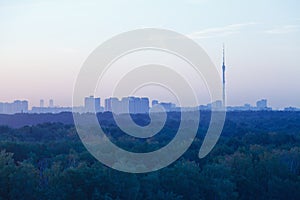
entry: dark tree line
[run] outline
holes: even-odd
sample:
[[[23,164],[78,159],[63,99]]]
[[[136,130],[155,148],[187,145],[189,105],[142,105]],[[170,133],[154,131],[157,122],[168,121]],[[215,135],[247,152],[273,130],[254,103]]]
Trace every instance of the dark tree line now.
[[[169,166],[158,171],[144,174],[132,174],[120,172],[106,167],[93,158],[86,150],[79,139],[74,126],[60,123],[46,123],[33,126],[25,126],[20,128],[0,127],[0,199],[157,199],[300,199],[300,118],[299,114],[284,113],[283,117],[276,113],[272,116],[272,112],[253,112],[236,115],[232,114],[228,115],[222,135],[212,152],[202,160],[197,157],[200,146],[208,125],[208,116],[202,116],[203,123],[199,130],[197,137],[187,152],[178,160]],[[133,139],[123,133],[116,125],[109,114],[99,118],[103,128],[112,141],[118,145],[129,150],[138,152],[149,151],[159,148],[171,141],[178,127],[180,115],[170,113],[164,129],[152,140]],[[134,116],[137,123],[147,124],[148,117],[142,116]]]

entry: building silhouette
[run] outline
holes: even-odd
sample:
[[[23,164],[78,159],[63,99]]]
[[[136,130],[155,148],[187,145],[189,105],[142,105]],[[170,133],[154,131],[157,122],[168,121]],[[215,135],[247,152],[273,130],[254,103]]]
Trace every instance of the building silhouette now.
[[[15,100],[14,102],[10,103],[6,102],[4,103],[0,103],[0,113],[3,114],[10,114],[23,113],[27,113],[28,111],[28,101],[24,100]]]
[[[40,101],[40,107],[43,108],[44,106],[44,100],[42,98]]]
[[[133,114],[142,113],[148,113],[150,108],[149,105],[149,99],[145,97],[139,98],[141,97],[136,97],[130,96],[132,97],[123,97],[120,101],[119,99],[115,97],[111,97],[107,99],[105,99],[105,106],[104,110],[110,112],[112,112],[116,114],[129,113]]]
[[[119,100],[117,99],[119,98],[111,97],[107,99],[105,99],[105,103],[104,107],[105,105],[104,111],[111,112],[112,112],[113,106],[117,106]],[[118,110],[117,108],[116,110]]]
[[[258,110],[268,110],[267,104],[267,100],[266,99],[262,99],[256,102],[256,106]]]
[[[39,113],[37,114],[46,113],[56,113],[67,112],[71,112],[72,110],[72,108],[70,107],[62,107],[54,106],[54,100],[52,99],[49,100],[49,103],[47,108],[44,103],[45,102],[44,99],[42,99],[40,100],[40,104],[39,108],[38,106],[33,106],[29,112],[30,113]]]
[[[54,103],[53,99],[50,99],[49,102],[49,107],[52,108],[54,107]]]
[[[152,107],[158,104],[158,100],[152,100]]]
[[[84,106],[85,112],[90,113],[96,112],[100,112],[101,110],[101,103],[100,98],[96,98],[93,96],[88,96],[90,97],[85,97],[84,102]]]

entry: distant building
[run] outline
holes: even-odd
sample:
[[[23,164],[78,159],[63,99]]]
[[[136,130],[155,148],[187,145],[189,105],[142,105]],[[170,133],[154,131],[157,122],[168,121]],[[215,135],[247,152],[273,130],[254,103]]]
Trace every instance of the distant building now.
[[[70,107],[62,107],[54,106],[54,101],[55,100],[51,99],[49,101],[48,107],[45,106],[44,101],[42,98],[40,101],[40,106],[38,107],[35,106],[31,108],[32,109],[28,112],[30,113],[35,113],[39,114],[44,113],[55,113],[68,112],[72,112],[72,108]]]
[[[166,112],[170,112],[174,111],[177,112],[175,111],[180,111],[180,108],[176,107],[177,106],[173,103],[169,102],[158,102],[157,100],[153,100],[152,103],[152,107],[156,106],[157,105],[162,106],[164,108]],[[153,111],[156,112],[161,112],[159,111]]]
[[[105,109],[103,110],[110,112],[114,112],[115,114],[130,113],[134,114],[139,113],[148,113],[149,111],[149,99],[145,97],[141,98],[137,97],[123,97],[120,101],[118,98],[112,97],[111,98],[105,99]]]
[[[256,102],[256,107],[261,110],[263,110],[267,108],[267,100],[266,99],[262,99]]]
[[[68,112],[72,112],[72,108],[70,107],[32,107],[31,111],[28,112],[33,113],[38,113],[36,114],[46,113],[51,113],[56,114],[54,113]]]
[[[104,111],[111,112],[112,112],[113,106],[117,106],[117,105],[119,102],[118,98],[116,98],[110,97],[112,98],[105,99],[105,104]]]
[[[41,108],[44,107],[44,100],[42,98],[40,101],[40,106]]]
[[[53,99],[50,99],[49,102],[49,107],[52,108],[54,107],[54,103]]]
[[[125,101],[124,102],[126,106],[126,100],[128,103],[129,113],[130,113],[134,114],[136,109],[137,105],[134,105],[137,103],[137,99],[136,101],[135,97],[127,97],[129,98],[124,98]],[[126,111],[127,113],[127,110]]]
[[[251,110],[251,105],[249,104],[244,104],[244,107],[242,107],[246,110]]]
[[[219,111],[223,109],[223,101],[219,100],[215,101],[206,105],[200,105],[198,108],[198,109],[206,111],[204,110],[210,110]]]
[[[14,102],[10,103],[0,103],[0,113],[5,114],[11,114],[20,113],[24,113],[28,112],[28,101],[15,100]]]
[[[244,104],[244,106],[229,106],[225,109],[228,111],[269,111],[273,109],[267,105],[267,100],[265,99],[261,99],[263,100],[260,100],[256,102],[256,106],[252,106],[249,104]]]
[[[218,101],[212,102],[211,107],[212,110],[219,110],[217,111],[222,110],[223,106],[223,101],[219,100]]]
[[[257,110],[257,108],[252,106],[249,104],[245,104],[242,106],[229,106],[225,109],[228,111],[253,111]]]
[[[199,108],[199,110],[205,111],[210,110],[210,106],[206,105],[201,105],[197,108]]]
[[[158,100],[153,100],[152,103],[152,107],[158,104]]]
[[[148,113],[150,108],[149,103],[149,99],[145,97],[144,97],[142,98],[141,99],[141,111],[140,109],[141,113]]]
[[[300,111],[300,108],[292,107],[288,107],[284,108],[284,111],[294,112],[295,111]]]
[[[94,98],[94,96],[89,96],[91,97],[85,97],[84,102],[85,113],[86,112],[92,112],[90,113],[95,112],[100,112],[101,110],[101,105],[100,98]]]

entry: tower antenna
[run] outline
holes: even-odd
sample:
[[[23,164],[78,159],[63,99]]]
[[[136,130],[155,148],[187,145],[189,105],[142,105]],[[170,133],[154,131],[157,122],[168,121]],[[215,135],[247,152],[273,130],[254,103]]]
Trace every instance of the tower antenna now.
[[[225,64],[225,46],[223,42],[223,54],[222,58],[223,57],[222,72],[222,76],[223,80],[222,78],[223,93],[222,100],[223,108],[225,108],[225,67],[226,69]]]
[[[225,66],[225,46],[223,42],[223,66]]]

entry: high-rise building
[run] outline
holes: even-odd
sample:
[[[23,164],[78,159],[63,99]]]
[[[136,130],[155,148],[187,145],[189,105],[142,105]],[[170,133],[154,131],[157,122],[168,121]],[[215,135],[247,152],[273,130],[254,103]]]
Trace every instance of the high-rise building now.
[[[44,100],[42,98],[40,101],[40,106],[41,108],[44,107]]]
[[[135,106],[136,108],[135,103],[135,97],[128,97],[128,105],[129,113],[135,113]]]
[[[263,110],[267,109],[267,100],[266,99],[262,99],[256,102],[256,106],[259,110]]]
[[[119,98],[111,97],[107,99],[105,99],[105,111],[110,112],[119,110],[119,108],[116,108],[121,106],[119,105],[120,103],[118,99]]]
[[[28,101],[24,100],[22,102],[21,100],[21,105],[20,109],[21,107],[21,112],[24,113],[24,112],[28,112]]]
[[[158,104],[158,100],[152,100],[152,107]]]
[[[137,97],[131,97],[123,97],[121,100],[121,101],[117,98],[111,98],[105,99],[105,111],[112,112],[116,114],[127,113],[135,114],[138,113],[148,113],[149,111],[149,99],[145,97],[141,98]]]
[[[52,108],[54,107],[54,103],[53,99],[50,99],[49,102],[49,107]]]
[[[88,112],[100,112],[101,109],[100,98],[94,98],[94,96],[89,96],[91,97],[85,97],[84,102],[85,111]]]
[[[0,103],[0,113],[7,114],[23,113],[28,112],[28,101],[15,100],[14,102],[10,103]]]
[[[0,114],[5,112],[3,110],[4,108],[4,104],[0,102]]]
[[[141,98],[141,113],[148,113],[150,108],[149,107],[149,99],[145,97]]]

